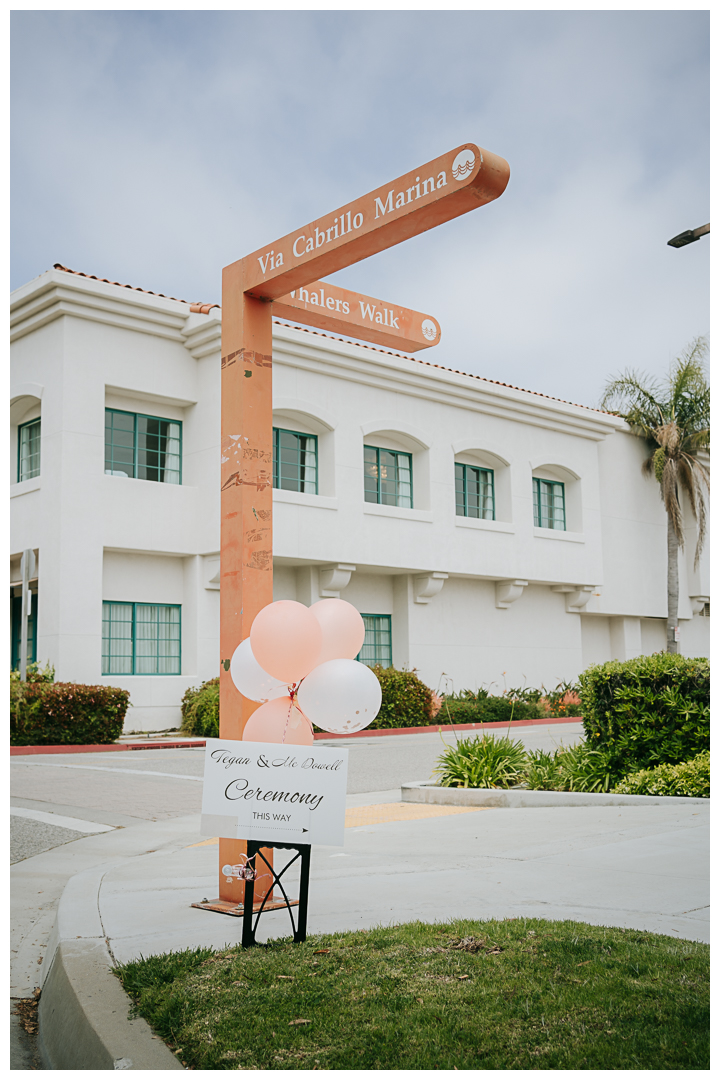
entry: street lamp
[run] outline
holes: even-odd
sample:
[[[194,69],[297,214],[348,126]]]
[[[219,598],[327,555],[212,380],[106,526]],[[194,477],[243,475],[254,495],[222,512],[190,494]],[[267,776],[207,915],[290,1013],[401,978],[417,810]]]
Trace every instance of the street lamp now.
[[[702,236],[709,233],[710,227],[709,223],[692,230],[687,230],[679,234],[668,241],[668,246],[679,248],[696,241]]]

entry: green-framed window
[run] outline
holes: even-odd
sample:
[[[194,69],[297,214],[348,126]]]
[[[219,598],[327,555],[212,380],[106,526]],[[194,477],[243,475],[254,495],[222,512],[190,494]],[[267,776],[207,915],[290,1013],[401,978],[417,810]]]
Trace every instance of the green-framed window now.
[[[18,426],[18,460],[17,477],[18,483],[40,475],[41,423],[41,419],[39,418]]]
[[[181,673],[181,605],[170,605],[103,601],[102,671],[103,675],[177,675]]]
[[[539,527],[566,531],[565,503],[565,490],[562,482],[533,478],[533,497],[534,525]]]
[[[318,489],[317,484],[318,473],[317,436],[279,428],[273,428],[273,487],[285,490],[316,494]]]
[[[378,615],[362,614],[365,627],[365,637],[363,645],[357,657],[358,661],[372,667],[379,665],[386,668],[392,666],[392,631],[390,615]]]
[[[17,589],[20,595],[11,595],[11,670],[18,670],[20,663],[20,653],[22,626],[22,602],[21,589]],[[38,592],[31,592],[31,604],[28,621],[28,647],[27,660],[28,664],[36,662],[37,656],[37,614]]]
[[[153,416],[106,408],[105,413],[105,473],[109,475],[122,476],[164,483],[181,484],[182,460],[182,423]]]
[[[495,520],[494,485],[494,474],[493,470],[481,468],[455,462],[455,481],[456,515],[467,517],[490,520]]]
[[[412,457],[410,453],[394,451],[366,445],[364,449],[364,497],[366,502],[409,508],[413,507]]]

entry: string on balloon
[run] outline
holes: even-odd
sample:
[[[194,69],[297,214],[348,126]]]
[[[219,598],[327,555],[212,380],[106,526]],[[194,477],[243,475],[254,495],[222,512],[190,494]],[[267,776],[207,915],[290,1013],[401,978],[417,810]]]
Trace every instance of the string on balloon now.
[[[290,701],[290,705],[287,716],[282,741],[284,745],[288,729],[293,705],[303,718],[309,725],[311,736],[314,740],[313,724],[303,711],[297,700],[297,694],[301,685],[303,680],[288,687]]]
[[[246,855],[241,854],[240,858],[246,860],[242,863],[223,866],[222,872],[226,877],[229,883],[234,876],[241,880],[255,880],[257,877],[257,871],[252,863],[255,859],[254,855],[250,861]]]

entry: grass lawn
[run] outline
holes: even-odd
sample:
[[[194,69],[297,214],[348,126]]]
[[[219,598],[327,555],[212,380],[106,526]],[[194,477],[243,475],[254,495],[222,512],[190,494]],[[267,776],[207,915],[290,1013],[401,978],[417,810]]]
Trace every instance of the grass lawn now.
[[[116,969],[137,1010],[190,1069],[604,1069],[709,1069],[709,946],[649,933],[597,927],[581,923],[518,918],[504,921],[456,921],[446,924],[413,923],[364,931],[315,936],[299,946],[284,938],[246,951],[234,946],[217,953],[203,949],[150,957]]]

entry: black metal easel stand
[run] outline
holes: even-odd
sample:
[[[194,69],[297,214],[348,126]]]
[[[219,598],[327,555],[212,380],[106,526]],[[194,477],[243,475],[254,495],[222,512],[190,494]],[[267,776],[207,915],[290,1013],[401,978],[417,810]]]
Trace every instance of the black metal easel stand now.
[[[257,870],[257,858],[261,859],[272,874],[273,884],[256,912],[254,902],[254,880],[245,880],[245,902],[243,906],[242,947],[247,948],[256,945],[255,935],[260,917],[276,886],[280,889],[290,916],[294,942],[301,942],[306,940],[311,845],[288,842],[247,840],[247,862]],[[286,871],[298,860],[301,859],[299,901],[294,902],[289,899],[281,880]],[[262,853],[261,848],[275,848],[296,850],[298,854],[277,874]],[[298,908],[296,924],[292,909],[296,904]]]

